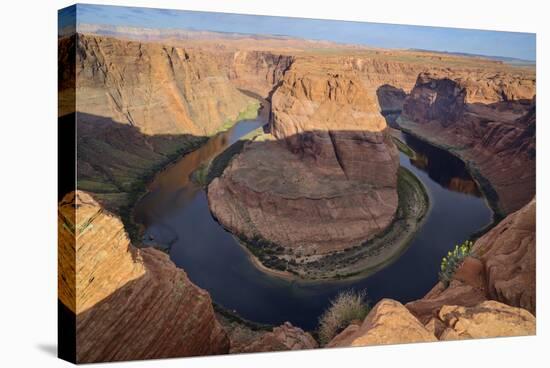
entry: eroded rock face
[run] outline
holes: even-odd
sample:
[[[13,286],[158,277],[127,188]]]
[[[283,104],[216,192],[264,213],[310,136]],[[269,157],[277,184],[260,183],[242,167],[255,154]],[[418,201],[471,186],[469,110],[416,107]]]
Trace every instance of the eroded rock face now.
[[[498,225],[476,241],[473,247],[473,257],[468,257],[462,265],[456,271],[450,284],[446,287],[440,282],[427,294],[421,299],[406,304],[407,308],[424,323],[437,316],[443,305],[457,305],[467,307],[472,307],[489,299],[496,300],[505,304],[526,309],[532,314],[536,314],[536,262],[535,258],[536,246],[535,242],[536,234],[536,201],[534,200],[518,211],[509,215]]]
[[[119,219],[104,210],[85,192],[78,191],[66,195],[60,203],[58,220],[60,225],[59,260],[59,293],[62,303],[76,314],[77,358],[78,363],[158,358],[228,353],[229,349],[228,337],[215,317],[209,294],[192,283],[183,270],[176,268],[167,255],[155,249],[137,249],[130,242]],[[76,235],[76,243],[69,240]]]
[[[118,214],[122,207],[131,207],[136,185],[178,156],[195,149],[211,135],[239,117],[239,113],[253,111],[257,101],[239,91],[229,78],[229,66],[223,63],[220,54],[212,51],[152,42],[144,42],[93,35],[78,34],[70,37],[61,38],[58,43],[59,57],[59,117],[64,116],[65,125],[77,123],[76,136],[78,142],[77,173],[79,188],[94,194],[94,198]],[[68,126],[59,129],[69,130]]]
[[[436,337],[429,331],[399,302],[389,299],[383,299],[375,305],[363,322],[360,326],[352,325],[334,338],[326,347],[333,347],[359,346],[423,342],[437,341]]]
[[[353,73],[337,73],[332,66],[300,60],[294,62],[285,75],[282,84],[272,96],[271,134],[247,144],[241,154],[234,158],[221,177],[211,183],[208,190],[210,208],[215,217],[228,229],[246,239],[260,238],[284,248],[280,254],[322,255],[360,244],[382,231],[392,222],[397,206],[397,183],[398,153],[390,137],[374,96],[367,93],[357,75]]]
[[[270,93],[278,83],[282,80],[284,72],[290,67],[295,58],[292,55],[266,51],[257,51],[239,50],[234,53],[228,63],[229,75],[230,80],[239,87],[252,91],[263,97],[268,97]]]
[[[448,78],[438,79],[436,82],[430,74],[422,73],[418,78],[414,88],[410,93],[410,97],[404,103],[403,109],[408,118],[418,123],[427,122],[438,119],[445,128],[463,117],[466,94],[466,89],[457,82]]]
[[[408,94],[402,89],[386,84],[377,88],[377,92],[376,92],[381,111],[382,113],[398,112],[402,112],[404,102]]]
[[[201,50],[167,46],[157,43],[120,40],[114,38],[80,34],[59,45],[68,48],[67,52],[60,50],[60,55],[76,50],[76,92],[78,96],[76,107],[77,111],[137,127],[143,134],[191,134],[195,136],[206,136],[216,131],[228,120],[233,120],[254,101],[240,92],[229,81],[226,70],[221,69],[216,55]]]
[[[487,280],[488,296],[509,305],[524,308],[535,314],[536,310],[536,202],[534,198],[529,204],[506,218],[493,229],[475,242],[474,251],[480,258],[484,264]]]
[[[233,353],[241,353],[262,352],[277,351],[294,350],[313,349],[318,347],[318,345],[314,338],[308,333],[299,328],[294,326],[290,322],[285,322],[283,325],[276,327],[270,332],[266,332],[258,336],[252,341],[245,344],[232,344],[231,351]]]
[[[405,101],[402,116],[399,120],[399,125],[406,130],[448,150],[462,158],[477,174],[487,195],[502,216],[513,212],[525,205],[535,194],[536,163],[535,130],[535,77],[521,74],[498,73],[492,76],[483,74],[452,74],[424,73],[419,75],[416,85]]]

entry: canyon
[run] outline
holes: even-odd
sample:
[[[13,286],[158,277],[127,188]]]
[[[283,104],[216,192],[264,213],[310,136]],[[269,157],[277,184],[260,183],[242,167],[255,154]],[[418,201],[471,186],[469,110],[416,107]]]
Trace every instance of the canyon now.
[[[534,237],[536,222],[536,202],[533,200],[522,208],[506,217],[502,222],[475,242],[472,256],[466,259],[456,272],[448,287],[440,282],[422,298],[403,305],[395,300],[385,299],[375,305],[364,321],[349,325],[326,346],[331,347],[361,346],[398,343],[423,342],[504,336],[532,335],[536,333],[535,284],[536,267],[535,256],[536,246]]]
[[[260,137],[250,143],[231,163],[220,178],[215,179],[208,187],[209,202],[214,216],[231,231],[246,239],[260,238],[305,256],[322,255],[356,245],[371,238],[387,227],[392,220],[397,208],[397,151],[387,131],[385,121],[378,112],[376,102],[367,95],[356,75],[337,74],[334,66],[315,66],[295,62],[285,74],[285,78],[272,96],[272,113],[268,135]],[[355,211],[356,204],[370,211]],[[353,157],[369,157],[369,160],[360,160]],[[346,232],[340,231],[345,221]]]
[[[415,86],[408,97],[404,100],[403,113],[398,120],[400,127],[452,152],[468,163],[472,171],[479,175],[478,181],[487,184],[482,185],[497,214],[503,216],[520,208],[528,202],[535,194],[535,167],[536,149],[535,132],[536,128],[535,115],[536,108],[534,92],[534,80],[515,75],[505,79],[497,79],[499,75],[490,75],[478,80],[462,75],[442,75],[435,73],[424,73],[419,75]]]
[[[136,220],[135,205],[146,196],[155,178],[181,157],[196,157],[197,165],[185,166],[174,190],[193,185],[192,193],[203,192],[205,204],[218,224],[237,238],[231,246],[241,247],[256,269],[276,279],[304,281],[368,277],[404,253],[412,237],[421,229],[434,205],[426,186],[412,166],[430,165],[413,152],[409,166],[404,165],[406,143],[396,144],[396,128],[461,158],[474,180],[451,178],[455,191],[484,196],[493,211],[493,225],[486,227],[448,286],[440,282],[422,298],[402,302],[382,297],[363,321],[354,321],[325,346],[336,347],[534,334],[536,309],[535,282],[535,251],[536,107],[534,71],[491,60],[408,50],[388,50],[278,37],[253,38],[215,33],[166,35],[132,29],[111,31],[119,36],[104,35],[92,26],[86,32],[59,38],[59,115],[76,123],[77,155],[77,188],[59,201],[59,300],[76,317],[77,361],[88,362],[319,348],[315,334],[287,320],[260,327],[229,319],[214,308],[211,294],[174,261],[171,248],[145,242],[146,224]],[[254,119],[262,126],[237,141],[220,132],[231,132],[236,122]],[[206,181],[195,184],[201,168]],[[174,207],[191,199],[168,201]],[[210,144],[210,152],[198,150]]]

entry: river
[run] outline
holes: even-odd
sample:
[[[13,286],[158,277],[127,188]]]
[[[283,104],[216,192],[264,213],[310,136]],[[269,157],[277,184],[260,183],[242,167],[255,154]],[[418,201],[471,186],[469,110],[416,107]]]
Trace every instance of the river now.
[[[400,152],[400,163],[415,174],[428,190],[431,206],[425,221],[400,257],[376,273],[361,279],[312,283],[283,280],[263,273],[252,264],[246,253],[231,234],[223,229],[211,216],[205,191],[188,177],[201,164],[209,161],[243,136],[266,123],[268,114],[264,111],[257,119],[240,121],[231,129],[212,138],[203,146],[162,171],[149,186],[149,191],[134,207],[135,220],[145,225],[144,241],[159,244],[171,244],[170,256],[174,263],[185,270],[192,281],[209,292],[215,302],[249,320],[276,325],[288,321],[307,330],[315,329],[319,317],[332,300],[340,291],[352,288],[359,290],[365,289],[372,305],[382,298],[392,298],[404,303],[423,297],[436,283],[441,259],[451,248],[491,222],[492,212],[462,162],[446,152],[402,132],[400,138],[418,153],[414,160]]]

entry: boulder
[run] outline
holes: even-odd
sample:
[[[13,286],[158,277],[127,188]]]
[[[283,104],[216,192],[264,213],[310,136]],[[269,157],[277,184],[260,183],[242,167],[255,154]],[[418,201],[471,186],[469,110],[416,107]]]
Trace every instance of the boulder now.
[[[326,347],[335,347],[358,346],[392,344],[438,341],[435,336],[399,302],[389,299],[383,299],[375,305],[363,322],[361,326],[353,325],[347,328],[330,342]]]
[[[528,311],[524,309],[513,307],[494,301],[486,301],[474,307],[452,306],[446,306],[442,307],[439,313],[439,320],[446,326],[439,339],[446,340],[515,336],[532,335],[536,334],[536,321],[534,316]]]

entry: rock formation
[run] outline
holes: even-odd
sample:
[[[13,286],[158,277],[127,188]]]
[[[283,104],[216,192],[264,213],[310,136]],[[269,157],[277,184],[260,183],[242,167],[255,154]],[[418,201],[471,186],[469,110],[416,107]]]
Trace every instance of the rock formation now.
[[[351,325],[333,339],[326,347],[333,347],[358,346],[392,344],[437,341],[436,337],[429,331],[399,302],[389,299],[383,299],[374,306],[365,319],[360,325]]]
[[[229,352],[229,339],[216,319],[208,293],[193,284],[183,270],[177,268],[163,252],[153,249],[136,249],[130,242],[119,219],[106,211],[85,192],[77,191],[66,195],[60,203],[58,220],[60,237],[59,248],[59,295],[63,304],[76,314],[77,358],[78,363],[137,359],[162,358],[225,353]]]
[[[215,132],[228,120],[233,120],[254,101],[237,90],[229,81],[225,71],[220,68],[216,60],[216,56],[203,51],[166,46],[162,44],[120,40],[113,38],[78,34],[76,42],[76,75],[77,111],[104,118],[108,117],[117,122],[136,126],[143,134],[191,134],[197,136],[208,136]]]
[[[278,83],[282,80],[284,72],[289,68],[294,59],[291,55],[265,51],[256,51],[238,50],[233,53],[228,61],[229,79],[236,85],[241,88],[252,91],[263,97],[268,97],[270,93]]]
[[[377,304],[360,325],[352,324],[331,340],[327,347],[344,347],[407,343],[479,338],[533,335],[536,333],[536,324],[535,317],[527,310],[510,306],[494,301],[485,301],[471,307],[452,305],[444,305],[436,316],[432,318],[424,325],[399,302],[388,299],[384,299]]]
[[[231,353],[237,353],[266,352],[275,351],[313,349],[319,346],[313,337],[299,328],[287,322],[280,326],[272,328],[272,331],[258,334],[251,340],[247,341],[243,341],[231,340]]]
[[[498,225],[476,241],[473,247],[473,257],[467,258],[456,272],[447,288],[440,281],[426,296],[405,306],[425,324],[438,314],[443,305],[458,305],[468,307],[474,306],[486,300],[491,299],[516,307],[520,307],[536,314],[536,266],[535,257],[536,247],[535,243],[536,225],[536,204],[535,199],[518,211],[508,216]]]
[[[272,96],[271,134],[247,144],[242,153],[232,160],[222,176],[210,184],[208,194],[211,211],[224,226],[244,239],[261,239],[269,244],[285,248],[282,253],[292,253],[307,256],[326,254],[358,245],[384,230],[392,222],[397,206],[397,181],[398,155],[374,97],[367,93],[357,74],[353,72],[343,73],[338,71],[337,66],[307,59],[301,59],[294,62],[285,74],[281,85]]]
[[[76,112],[75,119],[77,125],[78,157],[77,174],[79,189],[88,191],[105,206],[119,214],[123,208],[133,204],[136,189],[142,182],[173,159],[195,148],[211,135],[237,119],[254,113],[258,106],[257,101],[239,91],[229,79],[229,68],[221,63],[217,53],[150,42],[131,41],[103,36],[79,34],[59,39],[59,116]]]
[[[490,299],[494,299],[513,306],[524,308],[535,314],[536,310],[536,201],[532,200],[531,202],[518,211],[508,216],[493,229],[475,242],[474,252],[484,264],[484,269],[487,280],[487,292]]]
[[[415,86],[405,101],[399,124],[404,129],[427,140],[436,145],[442,146],[463,159],[473,171],[489,199],[501,216],[517,210],[527,203],[535,194],[535,158],[536,154],[535,139],[536,119],[534,94],[535,90],[535,81],[528,75],[512,75],[503,73],[494,75],[478,75],[474,78],[460,74],[443,75],[435,73],[421,73],[418,78]]]
[[[533,335],[536,333],[536,321],[534,316],[525,309],[512,307],[495,301],[486,301],[474,307],[448,306],[442,307],[439,313],[439,319],[442,323],[439,328],[443,329],[439,337],[440,340],[448,340],[480,338]]]

